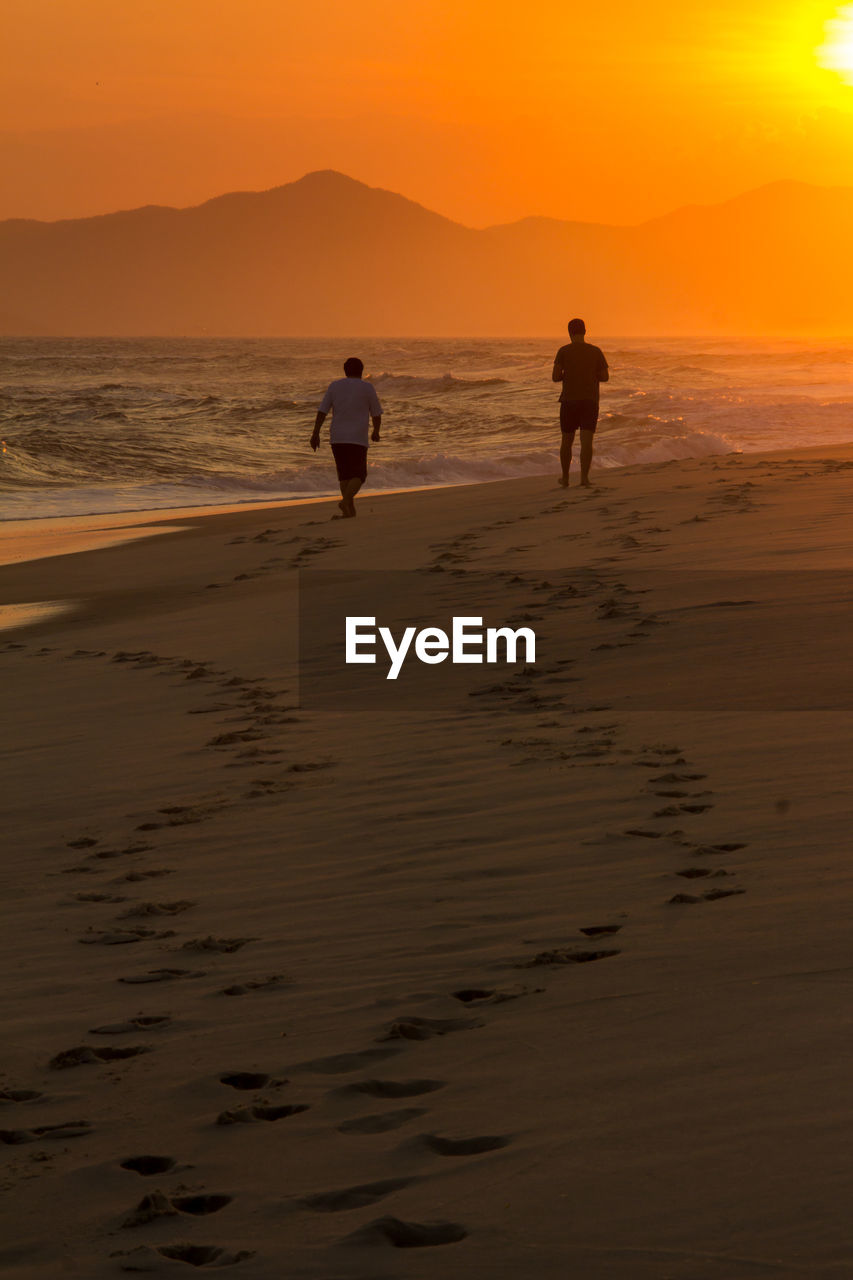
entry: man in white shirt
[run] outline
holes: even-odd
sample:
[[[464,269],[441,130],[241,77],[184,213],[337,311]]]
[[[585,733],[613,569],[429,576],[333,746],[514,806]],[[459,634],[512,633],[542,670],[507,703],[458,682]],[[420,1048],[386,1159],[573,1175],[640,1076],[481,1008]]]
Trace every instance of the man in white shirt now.
[[[345,377],[334,381],[330,384],[320,404],[310,442],[311,448],[316,452],[320,442],[320,430],[327,414],[331,409],[330,443],[335,460],[342,498],[339,504],[344,518],[350,518],[356,515],[354,499],[366,478],[369,424],[372,419],[372,442],[379,442],[382,409],[374,387],[370,382],[363,381],[363,362],[354,356],[344,362]]]

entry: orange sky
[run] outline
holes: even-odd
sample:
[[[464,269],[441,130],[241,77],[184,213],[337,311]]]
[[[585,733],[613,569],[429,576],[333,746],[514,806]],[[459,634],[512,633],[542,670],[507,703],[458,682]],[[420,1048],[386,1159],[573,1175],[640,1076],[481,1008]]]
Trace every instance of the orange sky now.
[[[268,188],[319,168],[336,168],[368,183],[393,189],[472,226],[534,214],[614,222],[635,222],[689,202],[715,202],[779,177],[853,186],[853,84],[814,55],[840,5],[814,0],[660,0],[600,0],[596,3],[536,0],[232,0],[3,0],[0,70],[0,217],[72,217],[149,203],[192,204],[228,190]]]

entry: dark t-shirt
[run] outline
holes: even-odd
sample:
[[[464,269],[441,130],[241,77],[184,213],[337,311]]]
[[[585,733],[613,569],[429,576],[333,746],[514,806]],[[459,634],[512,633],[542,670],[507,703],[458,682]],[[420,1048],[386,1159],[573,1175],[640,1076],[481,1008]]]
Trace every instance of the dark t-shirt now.
[[[607,381],[609,377],[608,365],[602,352],[598,347],[585,342],[570,342],[559,349],[555,358],[553,374],[553,381],[563,380],[560,402],[582,400],[599,401],[599,385],[601,381]]]

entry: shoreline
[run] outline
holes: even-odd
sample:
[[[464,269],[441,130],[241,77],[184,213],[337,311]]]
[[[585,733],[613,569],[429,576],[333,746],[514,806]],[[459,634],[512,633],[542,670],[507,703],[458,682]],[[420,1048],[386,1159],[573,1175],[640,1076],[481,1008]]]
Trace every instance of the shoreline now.
[[[19,518],[0,520],[0,569],[8,565],[122,545],[138,539],[189,528],[195,522],[245,515],[265,511],[287,511],[328,504],[333,514],[338,502],[338,494],[322,496],[143,509],[115,512]],[[813,445],[794,449],[777,449],[753,453],[740,450],[725,454],[647,462],[637,462],[605,468],[594,473],[593,492],[605,488],[608,476],[711,462],[716,459],[767,459],[837,453],[853,450],[852,441],[848,444]],[[364,488],[358,500],[361,505],[376,499],[428,493],[439,493],[517,485],[521,490],[541,483],[547,491],[551,471],[536,475],[386,489]],[[577,479],[577,457],[572,475]],[[165,529],[150,528],[167,524]]]
[[[296,508],[327,503],[337,504],[340,496],[331,493],[327,495],[216,504],[187,505],[159,508],[142,508],[119,512],[20,517],[0,521],[0,566],[25,560],[46,558],[50,555],[68,554],[122,544],[159,532],[178,531],[174,529],[145,531],[147,526],[177,521],[188,522],[195,518],[204,519],[257,511]],[[505,482],[499,479],[364,491],[362,499],[467,487]],[[57,538],[62,550],[39,550],[43,542],[47,546],[51,537]],[[12,548],[29,541],[30,548],[24,547],[20,554]]]
[[[207,1255],[249,1280],[383,1275],[526,1278],[598,1280],[727,1280],[756,1267],[773,1280],[835,1280],[853,1267],[849,1000],[849,769],[853,740],[846,690],[853,445],[655,463],[608,470],[598,489],[562,491],[548,476],[359,498],[359,519],[332,523],[322,504],[184,515],[158,537],[0,566],[0,604],[66,600],[74,609],[0,636],[6,738],[0,745],[6,841],[0,860],[0,1017],[7,1032],[0,1087],[0,1268],[14,1280],[40,1280],[72,1272],[101,1280],[140,1270],[165,1278]],[[311,577],[364,585],[366,610],[390,622],[476,612],[537,630],[536,666],[464,672],[455,683],[441,666],[355,697],[318,598],[299,637],[300,594]],[[321,680],[303,688],[309,657]]]

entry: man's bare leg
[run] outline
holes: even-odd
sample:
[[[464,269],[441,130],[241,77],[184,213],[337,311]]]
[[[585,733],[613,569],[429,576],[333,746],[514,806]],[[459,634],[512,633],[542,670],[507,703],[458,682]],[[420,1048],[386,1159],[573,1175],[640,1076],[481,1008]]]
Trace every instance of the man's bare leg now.
[[[583,487],[591,487],[589,477],[589,472],[593,455],[593,444],[594,432],[589,430],[581,430],[581,449],[580,456],[581,478],[580,482]]]
[[[569,473],[572,456],[573,433],[563,432],[562,436],[560,452],[560,458],[562,473],[559,484],[565,488],[569,487]]]
[[[342,500],[339,505],[345,518],[353,518],[356,514],[354,503],[354,499],[362,485],[362,480],[357,477],[352,477],[346,481],[342,481],[340,485],[342,496]]]

